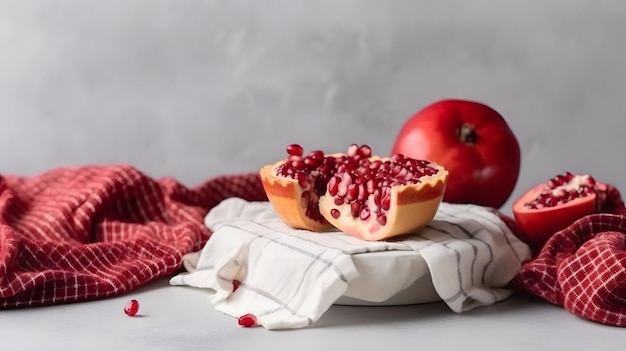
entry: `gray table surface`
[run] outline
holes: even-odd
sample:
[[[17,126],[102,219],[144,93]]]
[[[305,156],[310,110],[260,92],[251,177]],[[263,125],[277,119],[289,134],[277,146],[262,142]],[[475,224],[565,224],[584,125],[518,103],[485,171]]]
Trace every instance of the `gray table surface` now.
[[[461,314],[454,313],[442,303],[382,307],[332,306],[316,323],[305,329],[272,331],[260,327],[244,328],[238,326],[236,320],[213,309],[208,300],[209,291],[187,287],[169,286],[167,279],[160,279],[130,294],[98,301],[0,312],[0,330],[2,350],[252,350],[260,347],[264,350],[321,350],[358,349],[377,350],[411,348],[426,350],[434,348],[444,350],[465,348],[491,350],[570,350],[611,349],[621,347],[626,336],[626,329],[602,325],[584,320],[571,314],[564,309],[525,295],[518,294],[494,306],[485,307]],[[123,314],[123,307],[130,298],[137,298],[141,304],[139,315],[132,318]]]

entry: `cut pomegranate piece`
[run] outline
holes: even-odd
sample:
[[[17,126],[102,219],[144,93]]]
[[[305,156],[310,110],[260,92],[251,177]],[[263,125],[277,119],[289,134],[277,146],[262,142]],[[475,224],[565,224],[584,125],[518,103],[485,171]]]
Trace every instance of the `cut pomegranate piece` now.
[[[136,299],[132,299],[125,305],[124,310],[125,314],[129,316],[134,316],[138,313],[139,307],[139,303]]]
[[[265,166],[259,171],[264,189],[278,216],[286,223],[295,228],[306,229],[314,231],[323,231],[332,228],[331,224],[319,213],[318,200],[326,191],[326,185],[328,181],[336,171],[336,161],[334,156],[327,156],[321,151],[317,150],[303,156],[303,148],[295,143],[287,147],[288,158],[274,164]]]
[[[556,232],[565,228],[577,220],[587,215],[595,213],[602,208],[606,193],[606,185],[598,182],[592,177],[588,175],[582,175],[566,172],[552,178],[547,182],[534,186],[517,199],[513,205],[513,212],[518,228],[526,242],[534,246],[540,247]]]
[[[349,234],[365,240],[380,240],[416,231],[428,223],[435,216],[444,193],[449,173],[442,167],[432,162],[409,158],[399,154],[389,158],[374,157],[369,146],[352,144],[346,154],[326,154],[318,149],[303,157],[299,147],[291,145],[287,148],[288,159],[262,168],[260,172],[264,188],[273,207],[280,218],[292,227],[318,231],[322,231],[335,227]]]

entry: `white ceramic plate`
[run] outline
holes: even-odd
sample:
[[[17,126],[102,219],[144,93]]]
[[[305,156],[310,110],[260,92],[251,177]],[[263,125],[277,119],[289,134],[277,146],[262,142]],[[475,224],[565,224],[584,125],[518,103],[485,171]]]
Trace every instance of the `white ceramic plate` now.
[[[337,300],[335,304],[342,305],[378,306],[418,304],[441,301],[434,288],[428,268],[424,260],[416,251],[383,251],[352,255],[353,261],[361,276],[352,281],[344,295]]]

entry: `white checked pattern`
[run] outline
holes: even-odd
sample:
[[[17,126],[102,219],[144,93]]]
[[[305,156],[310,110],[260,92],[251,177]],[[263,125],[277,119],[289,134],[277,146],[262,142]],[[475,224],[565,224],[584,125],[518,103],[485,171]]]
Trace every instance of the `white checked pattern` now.
[[[236,196],[256,200],[266,200],[257,173],[215,177],[192,189],[185,187],[172,178],[154,180],[129,165],[113,166],[91,166],[58,168],[33,177],[0,176],[0,308],[13,308],[97,299],[125,293],[153,279],[173,273],[181,267],[183,255],[201,248],[212,233],[203,225],[204,214],[226,197]]]
[[[419,251],[429,268],[436,291],[454,312],[462,312],[481,306],[491,305],[508,297],[512,291],[504,288],[519,272],[522,262],[531,258],[528,246],[519,240],[493,210],[478,206],[442,204],[439,212],[431,224],[414,235],[401,237],[393,241],[367,242],[340,232],[316,233],[291,228],[279,220],[267,202],[252,202],[230,197],[212,209],[204,221],[215,233],[200,253],[195,272],[176,275],[169,282],[174,285],[186,285],[215,290],[212,302],[217,309],[234,317],[253,312],[258,318],[259,323],[268,329],[303,328],[316,321],[346,290],[351,282],[358,274],[352,260],[352,254],[390,250]],[[405,278],[390,276],[385,282],[391,286],[402,286],[391,281]]]
[[[549,239],[535,259],[524,264],[522,270],[515,281],[515,285],[554,304],[561,305],[575,315],[597,322],[615,326],[626,327],[626,219],[625,215],[603,213],[584,217],[565,229],[557,233]]]
[[[427,227],[416,234],[403,240],[406,245],[419,252],[428,264],[435,288],[440,296],[454,312],[463,312],[480,306],[491,305],[510,296],[512,290],[505,288],[520,270],[522,262],[531,259],[530,249],[515,236],[497,214],[490,209],[472,205],[456,205],[443,203],[434,219]]]

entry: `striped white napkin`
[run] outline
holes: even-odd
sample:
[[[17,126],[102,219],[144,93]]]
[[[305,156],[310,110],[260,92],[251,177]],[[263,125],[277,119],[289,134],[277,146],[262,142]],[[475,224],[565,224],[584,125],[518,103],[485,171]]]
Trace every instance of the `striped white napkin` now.
[[[401,237],[395,240],[376,242],[363,241],[341,232],[316,233],[291,228],[280,220],[267,202],[250,202],[237,198],[228,198],[211,210],[205,218],[205,224],[215,232],[201,251],[184,257],[187,271],[171,278],[170,285],[185,285],[214,290],[210,300],[216,309],[234,317],[249,313],[256,314],[259,324],[268,329],[289,329],[305,327],[317,321],[330,306],[345,293],[351,282],[360,275],[353,261],[353,255],[379,251],[402,250],[415,252],[425,260],[432,278],[432,283],[439,297],[455,312],[463,312],[481,306],[491,305],[510,296],[511,291],[504,287],[520,271],[522,262],[532,257],[528,246],[515,237],[502,220],[487,207],[442,203],[434,220],[427,226],[414,234]],[[385,282],[398,292],[406,287],[406,277],[400,274],[386,277]],[[233,292],[233,281],[240,282],[238,288]]]

